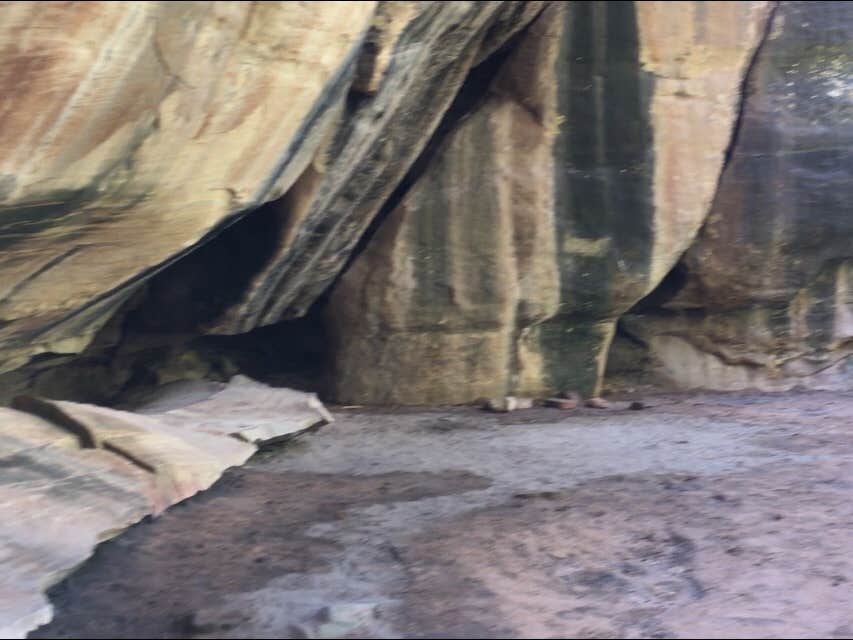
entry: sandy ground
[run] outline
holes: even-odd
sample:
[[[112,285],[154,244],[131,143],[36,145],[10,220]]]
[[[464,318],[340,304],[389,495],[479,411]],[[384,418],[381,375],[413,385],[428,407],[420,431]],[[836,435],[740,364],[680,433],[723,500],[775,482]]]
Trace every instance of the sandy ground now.
[[[625,638],[853,638],[853,394],[710,394],[645,398],[651,407],[641,411],[584,409],[572,412],[542,409],[495,415],[472,409],[334,411],[338,422],[285,446],[258,454],[246,467],[230,471],[214,488],[100,546],[94,558],[51,591],[56,620],[30,637],[143,638],[212,637]]]

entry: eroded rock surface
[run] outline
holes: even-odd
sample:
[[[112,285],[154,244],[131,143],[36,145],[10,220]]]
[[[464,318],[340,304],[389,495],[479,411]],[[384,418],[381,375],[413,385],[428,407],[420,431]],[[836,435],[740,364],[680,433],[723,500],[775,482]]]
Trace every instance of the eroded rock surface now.
[[[0,128],[0,369],[0,399],[25,390],[58,389],[58,398],[112,400],[147,377],[160,382],[249,371],[225,361],[207,362],[202,337],[240,336],[306,319],[329,344],[328,395],[354,403],[452,403],[505,395],[544,396],[570,389],[598,395],[617,321],[647,348],[645,357],[680,385],[720,388],[814,386],[847,388],[852,324],[849,181],[851,10],[844,2],[387,2],[341,3],[7,3],[0,5],[0,88],[5,89]],[[271,343],[262,357],[286,361],[294,354]],[[88,348],[70,370],[59,368]]]
[[[420,403],[465,401],[510,392],[534,394],[573,388],[597,393],[616,318],[655,287],[693,240],[709,210],[737,114],[742,77],[766,25],[767,5],[759,3],[558,3],[548,8],[533,24],[491,82],[484,98],[449,136],[336,287],[327,313],[334,330],[334,396],[347,401]],[[702,144],[692,139],[701,131]]]
[[[660,360],[664,371],[685,386],[724,389],[755,388],[780,389],[801,385],[823,388],[849,389],[853,383],[853,277],[853,174],[853,9],[848,4],[782,2],[775,11],[768,35],[749,76],[739,131],[706,224],[681,263],[677,294],[664,292],[659,305],[627,319],[625,327],[648,342],[652,355]]]

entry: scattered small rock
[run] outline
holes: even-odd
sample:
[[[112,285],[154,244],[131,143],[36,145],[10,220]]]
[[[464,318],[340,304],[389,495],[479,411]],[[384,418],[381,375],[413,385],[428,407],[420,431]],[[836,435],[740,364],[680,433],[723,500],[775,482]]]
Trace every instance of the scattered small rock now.
[[[634,401],[630,403],[629,408],[631,410],[642,410],[647,408],[647,405],[640,401]]]
[[[510,403],[508,402],[508,398],[504,397],[496,398],[487,399],[483,405],[483,409],[495,412],[506,412],[511,411],[514,407],[510,407]]]
[[[587,407],[599,409],[606,409],[610,407],[609,402],[599,397],[593,397],[586,400],[585,404]]]
[[[529,409],[533,408],[534,404],[534,399],[527,397],[515,397],[516,405],[516,409]]]
[[[545,399],[545,406],[551,407],[563,410],[571,410],[577,408],[578,404],[578,401],[574,399],[557,397]]]
[[[507,412],[522,409],[529,409],[533,407],[533,399],[524,397],[507,396],[503,397],[489,399],[484,406],[485,409],[496,412]]]

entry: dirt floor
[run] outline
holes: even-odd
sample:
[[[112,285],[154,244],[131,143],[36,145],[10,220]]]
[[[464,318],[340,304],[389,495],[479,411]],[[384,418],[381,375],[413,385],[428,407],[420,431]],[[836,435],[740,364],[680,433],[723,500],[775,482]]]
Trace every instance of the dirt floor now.
[[[667,395],[645,398],[650,408],[631,412],[624,402],[609,410],[583,409],[568,413],[546,408],[494,415],[473,409],[391,410],[336,409],[336,423],[287,445],[258,454],[246,467],[230,471],[214,488],[100,546],[94,557],[51,592],[56,618],[30,637],[141,638],[221,637],[600,638],[853,638],[853,394],[812,393]]]

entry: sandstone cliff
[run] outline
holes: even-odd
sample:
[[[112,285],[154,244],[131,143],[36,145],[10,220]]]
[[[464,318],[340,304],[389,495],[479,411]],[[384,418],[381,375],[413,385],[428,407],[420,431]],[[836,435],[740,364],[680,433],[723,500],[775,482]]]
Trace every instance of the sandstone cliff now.
[[[684,386],[717,388],[814,386],[849,387],[851,370],[853,221],[849,208],[853,10],[844,2],[497,2],[11,3],[0,4],[0,84],[4,91],[0,146],[0,387],[59,386],[72,377],[56,366],[84,365],[117,388],[133,380],[141,351],[155,343],[185,350],[170,365],[178,378],[189,341],[202,337],[290,331],[285,321],[301,318],[329,344],[328,397],[364,403],[464,403],[482,395],[600,389],[614,332],[643,345],[654,368]],[[288,361],[292,352],[270,342],[264,357]]]

